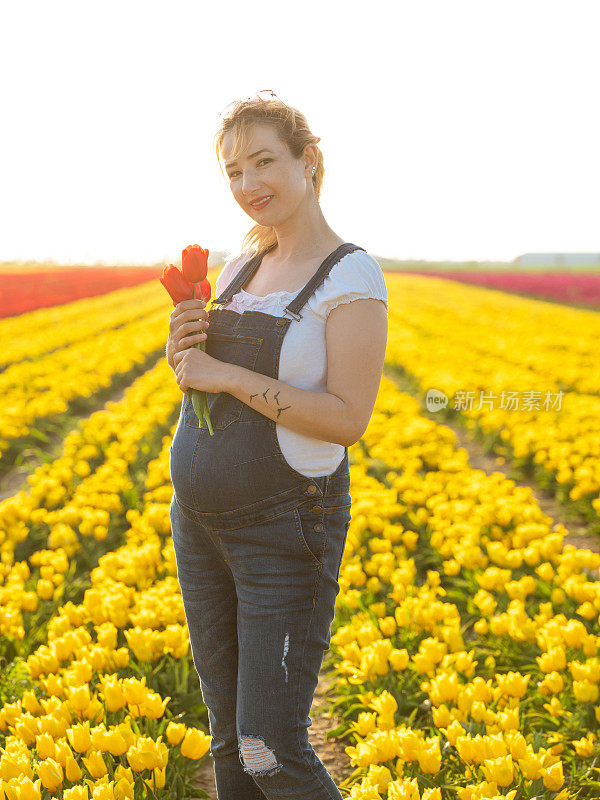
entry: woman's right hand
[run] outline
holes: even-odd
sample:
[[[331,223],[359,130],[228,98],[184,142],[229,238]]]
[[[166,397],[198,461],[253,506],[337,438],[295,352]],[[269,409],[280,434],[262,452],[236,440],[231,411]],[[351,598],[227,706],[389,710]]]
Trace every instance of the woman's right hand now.
[[[206,330],[208,326],[208,313],[205,309],[206,303],[200,299],[188,299],[177,304],[170,315],[169,332],[166,349],[166,356],[170,367],[174,369],[173,359],[175,354],[188,348],[193,345],[206,339]]]

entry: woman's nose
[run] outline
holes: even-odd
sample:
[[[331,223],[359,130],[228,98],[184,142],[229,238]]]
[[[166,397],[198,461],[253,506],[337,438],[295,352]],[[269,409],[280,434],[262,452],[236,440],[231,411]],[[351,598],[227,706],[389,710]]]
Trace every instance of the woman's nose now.
[[[242,191],[246,197],[251,197],[255,195],[259,183],[256,179],[256,177],[251,174],[245,174],[242,180]]]

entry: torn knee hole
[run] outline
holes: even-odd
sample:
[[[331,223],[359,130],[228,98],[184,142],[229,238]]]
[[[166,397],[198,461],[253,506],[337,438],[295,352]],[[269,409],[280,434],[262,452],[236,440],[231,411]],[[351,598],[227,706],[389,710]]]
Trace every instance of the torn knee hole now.
[[[281,770],[282,766],[277,760],[273,752],[268,748],[260,737],[244,735],[239,739],[240,759],[245,771],[250,774],[270,776]]]

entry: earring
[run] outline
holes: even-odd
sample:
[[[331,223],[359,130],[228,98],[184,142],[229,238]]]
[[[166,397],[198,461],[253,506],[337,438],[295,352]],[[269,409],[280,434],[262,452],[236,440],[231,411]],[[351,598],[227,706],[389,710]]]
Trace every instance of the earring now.
[[[314,175],[316,171],[316,167],[313,167],[312,172],[313,176]]]

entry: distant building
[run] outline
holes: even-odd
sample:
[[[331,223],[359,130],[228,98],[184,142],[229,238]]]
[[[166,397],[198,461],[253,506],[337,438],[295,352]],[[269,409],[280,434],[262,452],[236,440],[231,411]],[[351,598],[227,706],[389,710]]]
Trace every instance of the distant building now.
[[[526,253],[514,259],[514,263],[526,266],[531,266],[576,267],[581,266],[600,267],[600,253]]]

